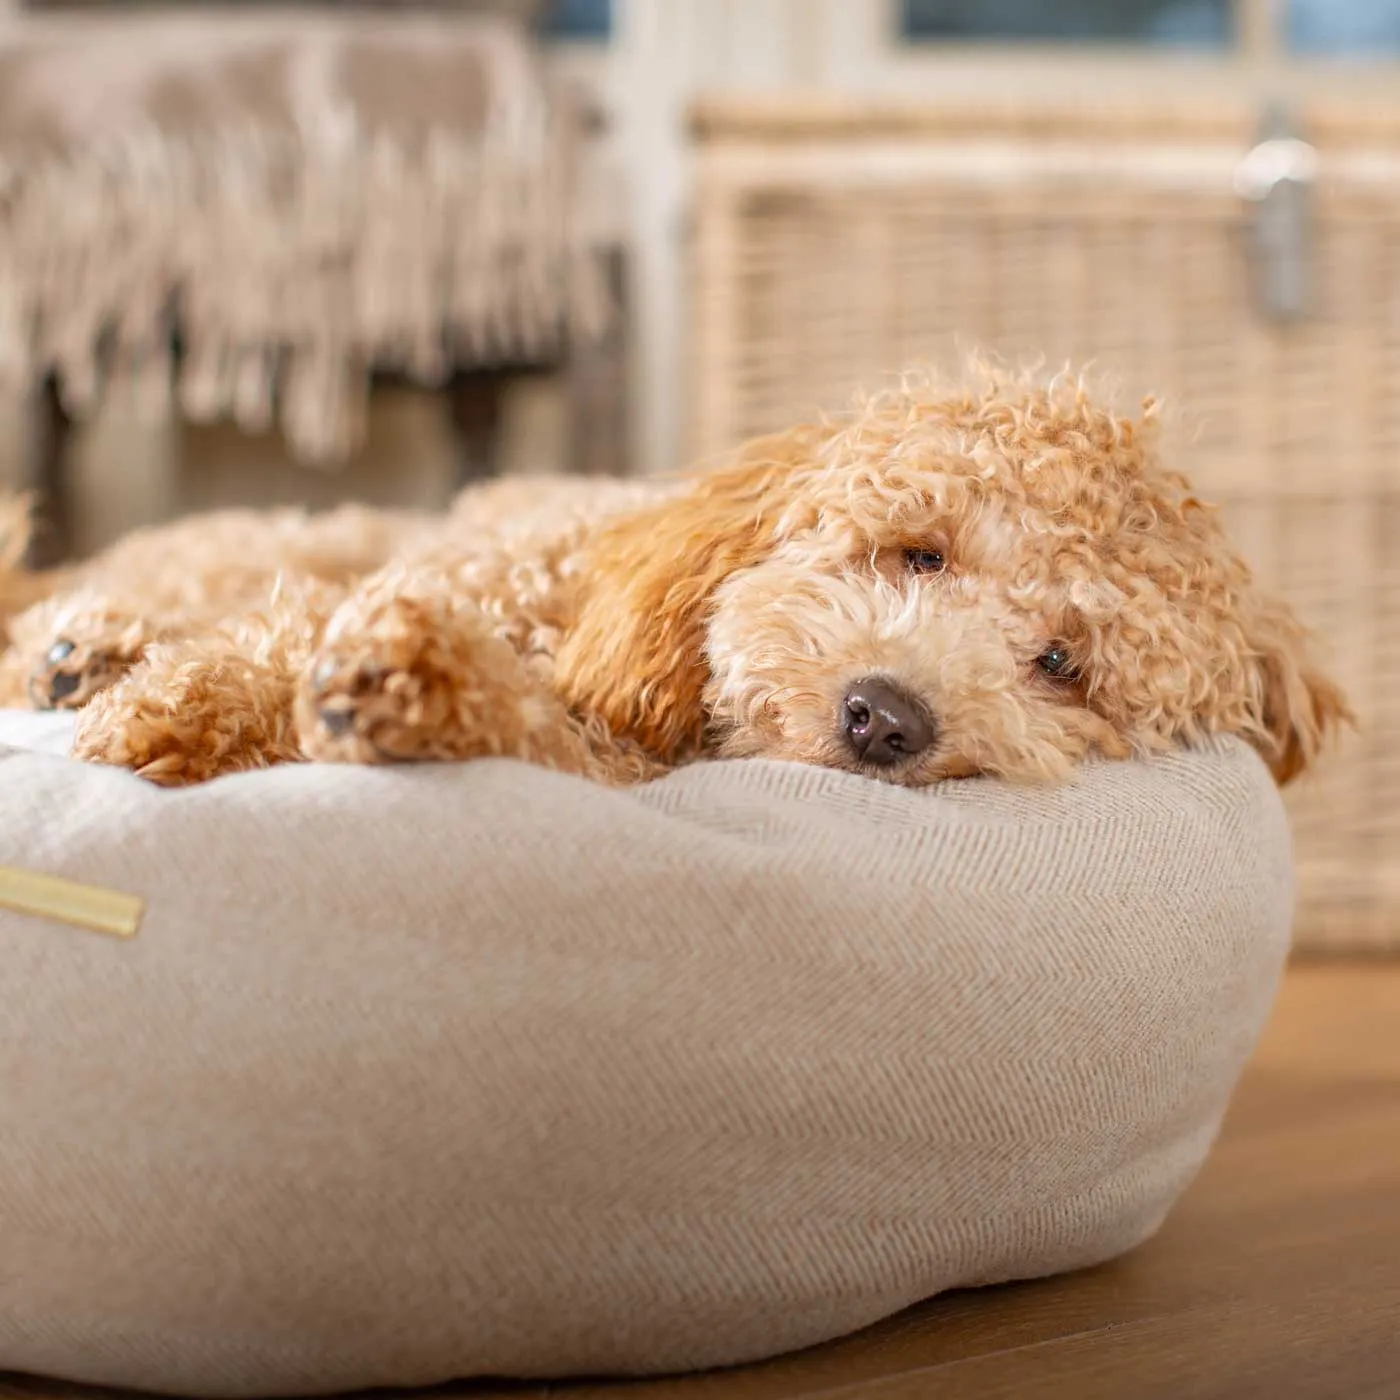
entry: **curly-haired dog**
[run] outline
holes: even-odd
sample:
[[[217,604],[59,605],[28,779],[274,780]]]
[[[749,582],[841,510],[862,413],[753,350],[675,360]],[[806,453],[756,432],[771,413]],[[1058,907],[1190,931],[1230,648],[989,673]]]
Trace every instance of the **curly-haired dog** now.
[[[1152,403],[1137,421],[1116,416],[1068,378],[1040,385],[993,373],[966,387],[910,378],[843,417],[757,440],[720,468],[676,484],[509,483],[466,498],[438,531],[358,583],[285,588],[273,602],[157,644],[81,712],[75,752],[173,785],[298,757],[359,762],[511,755],[616,782],[638,780],[700,755],[761,756],[823,764],[914,786],[983,772],[1016,779],[1060,779],[1089,751],[1122,757],[1225,731],[1254,743],[1283,783],[1308,766],[1349,712],[1341,693],[1311,665],[1300,628],[1283,604],[1260,595],[1208,509],[1157,459]]]

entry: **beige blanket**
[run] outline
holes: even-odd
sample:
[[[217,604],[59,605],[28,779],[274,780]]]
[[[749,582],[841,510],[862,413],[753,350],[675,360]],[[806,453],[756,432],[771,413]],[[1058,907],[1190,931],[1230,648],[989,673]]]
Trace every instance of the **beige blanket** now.
[[[120,940],[32,914],[0,913],[0,1368],[202,1395],[276,1395],[427,1383],[458,1376],[641,1372],[743,1361],[837,1336],[944,1289],[1079,1268],[1128,1250],[1155,1230],[1201,1164],[1270,1006],[1289,935],[1289,839],[1277,792],[1252,751],[1223,743],[1149,764],[1094,764],[1068,789],[1035,792],[975,781],[920,794],[833,772],[758,762],[702,764],[621,793],[506,761],[406,770],[286,767],[172,793],[63,758],[0,748],[0,861],[145,900],[138,935]],[[61,737],[64,720],[0,717],[0,741]]]
[[[498,17],[278,11],[222,11],[0,20],[0,391],[22,391],[44,368],[57,367],[68,404],[80,412],[94,402],[105,369],[159,412],[171,406],[171,325],[177,321],[186,354],[174,387],[180,409],[197,418],[229,414],[254,430],[278,417],[294,448],[311,459],[343,457],[362,434],[364,378],[371,364],[433,383],[448,367],[551,356],[569,335],[591,335],[602,323],[601,280],[581,208],[576,105],[546,81],[522,29]]]

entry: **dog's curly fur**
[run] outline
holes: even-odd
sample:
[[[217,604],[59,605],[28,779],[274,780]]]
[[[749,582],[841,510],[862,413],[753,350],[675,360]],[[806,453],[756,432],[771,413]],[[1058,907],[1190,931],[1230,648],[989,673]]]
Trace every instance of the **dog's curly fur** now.
[[[1258,747],[1282,783],[1304,770],[1350,713],[1341,692],[1310,663],[1302,630],[1283,604],[1260,595],[1209,509],[1158,458],[1153,403],[1135,420],[1114,415],[1069,376],[1042,382],[981,370],[954,385],[912,375],[843,416],[754,441],[716,470],[671,483],[509,481],[466,493],[444,519],[339,511],[323,518],[235,514],[186,522],[130,540],[59,582],[38,605],[12,618],[0,699],[81,705],[75,753],[174,785],[294,759],[364,762],[510,755],[617,783],[639,781],[702,754],[775,757],[844,768],[913,786],[985,772],[1014,779],[1062,779],[1085,754],[1138,755],[1213,733],[1236,733]],[[929,746],[875,765],[850,742],[841,722],[848,688],[873,676],[898,687],[928,724]]]

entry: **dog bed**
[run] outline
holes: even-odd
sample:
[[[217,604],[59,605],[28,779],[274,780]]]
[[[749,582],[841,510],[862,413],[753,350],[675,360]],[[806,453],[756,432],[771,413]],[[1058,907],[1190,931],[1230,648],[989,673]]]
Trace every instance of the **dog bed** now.
[[[286,1395],[432,1383],[459,1376],[641,1373],[742,1362],[849,1332],[941,1290],[1072,1270],[1121,1254],[1152,1234],[1201,1164],[1270,1006],[1288,941],[1292,877],[1286,819],[1262,763],[1233,741],[1147,763],[1096,763],[1059,791],[969,781],[918,794],[831,772],[760,762],[699,765],[639,790],[615,791],[505,761],[393,770],[294,766],[175,793],[65,759],[49,721],[0,722],[0,863],[98,888],[58,918],[0,910],[0,1369],[204,1396]]]

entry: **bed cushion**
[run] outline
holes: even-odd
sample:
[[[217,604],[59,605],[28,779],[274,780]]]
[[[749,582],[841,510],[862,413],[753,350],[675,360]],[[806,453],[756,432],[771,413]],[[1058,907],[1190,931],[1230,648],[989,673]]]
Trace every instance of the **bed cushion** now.
[[[284,768],[174,793],[60,757],[63,732],[33,718],[0,720],[0,862],[143,900],[135,936],[95,933],[58,918],[0,911],[0,1368],[205,1396],[293,1395],[491,1375],[660,1372],[754,1359],[856,1329],[941,1290],[1071,1270],[1116,1256],[1151,1235],[1201,1164],[1271,1003],[1289,938],[1290,844],[1280,802],[1260,761],[1232,741],[1147,764],[1094,764],[1064,790],[1020,790],[978,780],[917,794],[830,772],[762,762],[705,764],[626,793],[504,761],[408,769]]]

